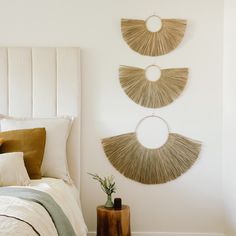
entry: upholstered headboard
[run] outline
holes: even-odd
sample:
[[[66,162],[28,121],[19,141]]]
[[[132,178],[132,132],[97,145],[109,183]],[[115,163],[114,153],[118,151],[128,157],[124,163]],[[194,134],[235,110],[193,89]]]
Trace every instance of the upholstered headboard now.
[[[79,48],[72,48],[68,47],[66,48],[0,48],[0,114],[3,114],[16,117],[48,117],[63,116],[67,115],[76,117],[68,143],[68,161],[70,173],[77,186],[79,185],[80,178],[80,144],[81,90],[80,65],[80,55]]]

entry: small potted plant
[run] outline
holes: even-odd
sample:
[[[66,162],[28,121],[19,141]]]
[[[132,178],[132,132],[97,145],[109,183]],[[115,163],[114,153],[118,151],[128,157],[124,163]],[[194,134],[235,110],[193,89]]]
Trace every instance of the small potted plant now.
[[[113,176],[110,176],[102,178],[97,174],[95,174],[87,173],[93,177],[93,179],[99,182],[102,190],[107,194],[107,200],[104,206],[107,208],[113,208],[112,194],[116,192],[116,188],[114,178]]]

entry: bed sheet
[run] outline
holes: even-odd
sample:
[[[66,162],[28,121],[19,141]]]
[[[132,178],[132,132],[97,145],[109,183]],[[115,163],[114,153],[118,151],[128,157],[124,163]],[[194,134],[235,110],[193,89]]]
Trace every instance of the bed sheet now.
[[[28,226],[23,222],[17,221],[13,218],[3,217],[5,210],[10,215],[15,213],[15,216],[30,222],[30,224],[37,228],[43,234],[47,234],[51,236],[57,235],[55,228],[49,216],[44,208],[38,204],[33,202],[28,202],[24,200],[12,197],[1,196],[0,201],[0,207],[1,205],[0,213],[3,216],[0,216],[1,223],[0,228],[0,235],[13,235],[10,233],[17,230],[21,230],[21,232],[28,232],[24,235],[33,235],[34,228]],[[21,186],[24,188],[30,188],[45,192],[49,194],[56,202],[60,206],[71,223],[75,232],[77,236],[87,236],[87,228],[83,216],[81,208],[79,193],[77,189],[74,185],[65,183],[63,180],[51,178],[43,178],[39,180],[31,180],[30,186]]]

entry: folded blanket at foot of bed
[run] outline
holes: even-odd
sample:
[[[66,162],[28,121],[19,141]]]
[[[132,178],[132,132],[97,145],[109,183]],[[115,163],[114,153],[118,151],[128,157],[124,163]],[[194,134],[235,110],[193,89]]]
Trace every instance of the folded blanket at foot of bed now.
[[[61,236],[76,236],[76,235],[70,222],[64,213],[61,208],[53,199],[50,195],[44,192],[33,189],[28,188],[6,187],[1,187],[0,190],[0,197],[10,197],[19,198],[23,200],[30,201],[39,204],[46,210],[55,226],[58,235]],[[31,226],[34,231],[39,235],[41,235],[37,230],[37,226],[33,225],[32,226],[32,222],[29,222],[18,214],[14,215],[12,215],[13,210],[9,215],[9,212],[5,211],[3,210],[5,209],[0,209],[0,216],[3,216],[13,218],[22,222],[24,222]]]

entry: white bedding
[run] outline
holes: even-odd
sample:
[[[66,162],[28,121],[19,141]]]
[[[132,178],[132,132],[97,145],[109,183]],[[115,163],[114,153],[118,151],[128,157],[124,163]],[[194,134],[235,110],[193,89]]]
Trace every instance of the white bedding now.
[[[24,200],[13,197],[4,196],[0,196],[0,215],[7,215],[16,217],[29,223],[30,225],[14,218],[10,218],[5,216],[0,216],[0,236],[11,236],[33,236],[38,235],[36,231],[42,236],[57,236],[57,232],[55,227],[50,217],[45,209],[40,205],[34,202]],[[75,231],[78,236],[83,236],[87,235],[87,228],[84,221],[80,205],[79,195],[77,190],[75,186],[64,183],[64,181],[57,179],[48,178],[44,178],[40,180],[32,180],[30,186],[26,187],[42,191],[50,194],[57,203],[62,209],[68,218]],[[35,230],[30,226],[31,224]]]

